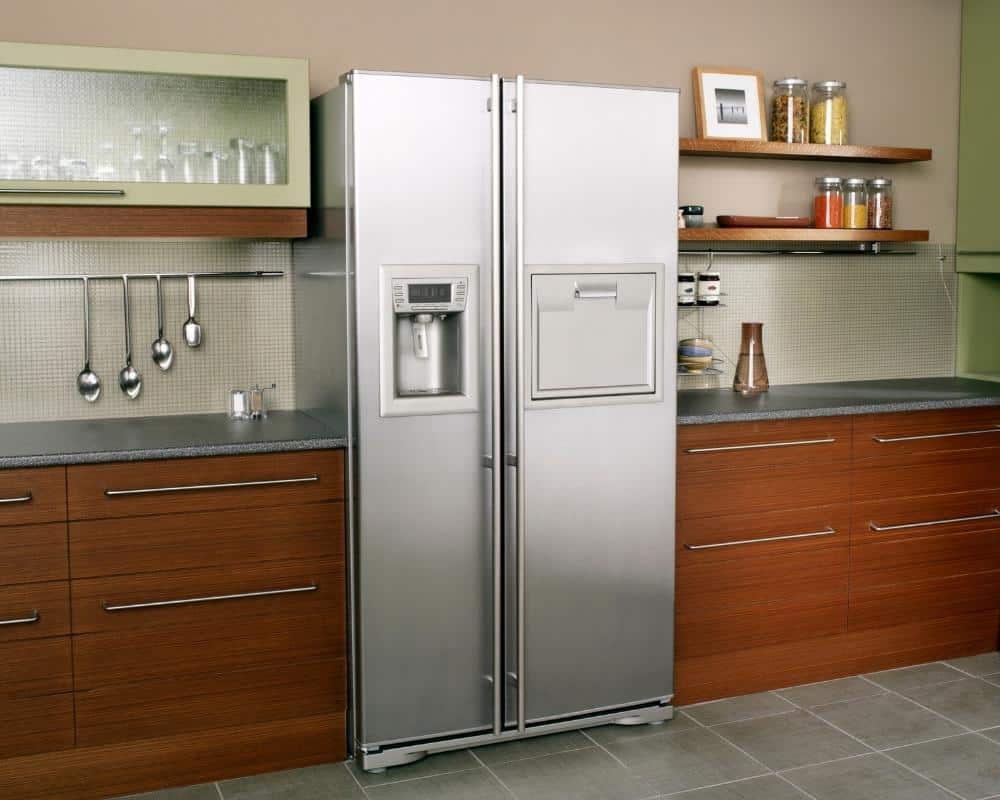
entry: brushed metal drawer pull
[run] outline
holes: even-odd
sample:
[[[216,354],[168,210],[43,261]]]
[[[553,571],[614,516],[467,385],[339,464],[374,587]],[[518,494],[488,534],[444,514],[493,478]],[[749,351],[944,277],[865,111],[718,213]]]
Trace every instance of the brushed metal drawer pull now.
[[[957,523],[1000,518],[1000,509],[994,508],[990,513],[978,515],[902,524],[883,526],[878,525],[874,522],[869,522],[869,527],[872,532],[880,532],[917,528]]]
[[[685,449],[685,453],[694,454],[761,449],[824,444],[836,443],[836,438],[824,438],[820,439],[776,442],[771,442],[755,444],[736,445],[700,448]]]
[[[0,620],[0,626],[7,626],[33,624],[38,623],[41,617],[37,610],[33,610],[29,617],[4,620]]]
[[[109,613],[132,610],[189,605],[232,600],[314,592],[319,588],[317,584],[311,584],[307,586],[222,595],[178,599],[130,604],[109,605],[106,601],[102,601],[102,607],[104,611]]]
[[[30,491],[25,494],[20,496],[5,498],[0,498],[0,504],[15,504],[29,502],[34,498]]]
[[[66,189],[44,188],[0,188],[0,195],[35,195],[58,196],[103,196],[120,197],[125,195],[125,191],[121,189]]]
[[[193,491],[212,490],[264,486],[309,483],[319,481],[319,476],[312,475],[305,477],[265,480],[188,485],[131,489],[109,489],[104,491],[105,496],[110,497],[171,493]]]
[[[872,436],[872,440],[877,443],[892,443],[933,439],[975,435],[1000,433],[1000,425],[995,425],[994,428],[934,434],[917,435],[897,437],[886,437]]]
[[[737,540],[698,545],[684,544],[685,549],[694,551],[770,542],[794,540],[829,536],[837,533],[834,528],[828,527],[821,531],[776,536],[742,540]]]

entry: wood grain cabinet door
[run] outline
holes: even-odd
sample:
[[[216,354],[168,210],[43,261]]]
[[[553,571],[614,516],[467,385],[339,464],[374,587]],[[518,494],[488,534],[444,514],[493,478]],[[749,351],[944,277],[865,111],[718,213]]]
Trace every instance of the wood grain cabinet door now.
[[[61,521],[67,519],[66,498],[66,473],[63,467],[48,468],[0,470],[0,526],[44,523]]]

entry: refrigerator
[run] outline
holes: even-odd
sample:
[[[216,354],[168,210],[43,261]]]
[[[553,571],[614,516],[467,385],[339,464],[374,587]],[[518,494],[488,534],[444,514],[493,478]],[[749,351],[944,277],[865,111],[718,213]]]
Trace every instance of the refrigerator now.
[[[348,430],[348,530],[351,710],[350,741],[363,769],[380,770],[440,751],[607,723],[655,724],[672,717],[673,670],[678,94],[670,89],[560,83],[522,78],[441,76],[353,71],[335,89],[312,101],[314,200],[309,238],[294,246],[299,407]]]

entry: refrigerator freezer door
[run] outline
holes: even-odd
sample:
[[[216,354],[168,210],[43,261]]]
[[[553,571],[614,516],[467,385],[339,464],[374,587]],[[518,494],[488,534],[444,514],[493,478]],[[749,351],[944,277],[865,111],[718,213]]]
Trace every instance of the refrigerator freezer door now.
[[[493,729],[493,555],[490,522],[491,471],[484,467],[484,455],[490,452],[490,398],[491,125],[489,80],[354,73],[352,79],[354,221],[358,436],[356,573],[359,589],[355,614],[358,645],[359,746],[370,751],[381,744]],[[380,277],[390,265],[406,265],[406,275],[424,277],[420,265],[430,266],[431,278],[448,273],[448,265],[478,291],[466,298],[466,312],[475,307],[479,332],[462,341],[478,340],[475,375],[462,375],[477,403],[452,413],[387,416],[380,415],[380,343],[380,320],[392,315],[392,293],[379,293]]]
[[[521,583],[507,588],[523,599],[522,626],[507,647],[523,654],[523,670],[515,678],[523,703],[521,724],[526,726],[585,712],[667,701],[673,693],[673,613],[676,376],[665,364],[675,349],[676,315],[672,277],[676,272],[677,94],[662,91],[559,84],[525,81],[509,130],[524,126],[517,140],[520,157],[504,163],[507,187],[519,181],[520,208],[508,209],[508,239],[507,282],[515,284],[519,266],[525,294],[531,290],[523,276],[552,265],[637,265],[659,265],[667,279],[656,283],[656,302],[663,312],[663,338],[655,348],[655,369],[661,377],[656,396],[628,404],[617,398],[584,404],[532,402],[530,392],[533,352],[526,348],[521,391],[507,395],[518,411],[508,446],[514,457],[521,494],[509,503],[516,516],[513,540],[523,543]],[[519,336],[530,335],[530,301],[524,297]],[[585,374],[560,379],[584,381]]]

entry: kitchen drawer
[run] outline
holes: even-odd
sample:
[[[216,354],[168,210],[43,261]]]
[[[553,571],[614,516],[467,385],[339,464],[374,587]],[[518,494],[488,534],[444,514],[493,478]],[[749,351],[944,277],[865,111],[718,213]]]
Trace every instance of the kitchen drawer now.
[[[159,737],[223,727],[249,725],[263,722],[344,711],[346,707],[346,659],[338,658],[304,663],[291,663],[241,671],[118,685],[79,692],[76,697],[77,745],[86,746]]]
[[[5,758],[65,749],[73,747],[75,739],[74,726],[73,695],[67,692],[53,695],[17,698],[0,698],[0,756]],[[4,771],[0,765],[0,774]]]
[[[0,587],[0,643],[46,637],[69,635],[70,628],[69,581],[55,581],[45,583],[23,584]]]
[[[855,462],[854,477],[854,501],[858,503],[897,498],[912,498],[927,495],[1000,489],[1000,449],[981,449],[956,452],[926,453],[879,459],[869,459]]]
[[[343,561],[345,544],[343,503],[338,501],[284,507],[184,513],[73,522],[69,525],[70,549],[75,579],[123,574],[284,560],[331,558]]]
[[[70,692],[73,688],[71,640],[68,636],[0,643],[0,698],[16,696],[20,697]]]
[[[852,542],[859,544],[870,542],[908,538],[921,538],[1000,528],[1000,489],[897,498],[855,503],[852,508]]]
[[[928,453],[945,453],[955,451],[991,448],[1000,448],[1000,408],[974,408],[908,413],[894,413],[856,417],[854,428],[854,453],[856,458],[876,458]]]
[[[825,465],[831,462],[850,461],[852,420],[845,417],[827,417],[813,419],[709,424],[678,427],[678,449],[677,468],[680,475],[741,467],[763,467],[813,465]]]
[[[968,531],[941,535],[878,541],[853,546],[851,550],[851,590],[866,590],[889,586],[909,586],[924,582],[967,575],[971,583],[979,573],[1000,571],[1000,526],[990,530]],[[1000,594],[995,600],[1000,608]]]
[[[683,520],[730,515],[743,515],[745,519],[755,519],[757,515],[775,511],[801,509],[847,503],[851,497],[852,475],[850,462],[840,462],[822,466],[809,464],[722,470],[701,476],[683,475],[679,477],[677,497],[677,518]]]
[[[74,520],[219,510],[283,506],[344,499],[343,450],[328,450],[241,456],[231,456],[78,466],[68,467],[69,515]]]
[[[749,518],[742,514],[686,519],[677,526],[677,566],[697,565],[735,559],[753,559],[759,556],[770,556],[847,545],[850,526],[850,507],[846,504],[758,513]]]
[[[43,581],[68,580],[67,529],[65,521],[47,524],[0,527],[0,585]]]
[[[74,662],[77,690],[128,682],[158,679],[345,656],[345,598],[344,565],[326,558],[312,562],[280,563],[73,580]]]
[[[49,468],[0,470],[0,526],[21,525],[62,521],[67,518],[66,497],[66,472],[64,467]]]
[[[850,602],[850,630],[858,630],[904,624],[916,620],[931,620],[984,611],[994,611],[1000,607],[1000,570],[947,577],[935,577],[907,583],[878,586],[860,586],[856,589],[852,586]]]

